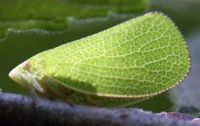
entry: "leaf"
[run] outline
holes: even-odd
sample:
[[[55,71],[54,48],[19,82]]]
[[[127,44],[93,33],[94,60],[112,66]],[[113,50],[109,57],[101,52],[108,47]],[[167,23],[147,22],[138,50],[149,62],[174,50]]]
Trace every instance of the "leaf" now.
[[[14,69],[9,75],[17,82],[28,88],[32,86],[40,93],[49,95],[52,92],[55,96],[62,92],[64,96],[66,92],[71,92],[65,97],[73,102],[79,102],[76,98],[90,98],[80,103],[95,104],[105,106],[124,106],[129,105],[137,101],[151,97],[161,93],[173,87],[184,79],[189,70],[190,64],[190,60],[186,44],[176,27],[169,18],[162,14],[158,13],[149,13],[134,19],[133,19],[99,33],[87,37],[58,47],[41,53],[31,58]],[[59,88],[60,86],[65,89],[64,91]]]
[[[37,28],[51,31],[66,30],[68,26],[67,18],[69,17],[84,18],[93,17],[106,16],[109,11],[116,12],[140,12],[145,10],[147,6],[147,0],[134,0],[130,1],[126,0],[121,1],[121,0],[94,0],[93,1],[89,0],[61,0],[57,1],[53,0],[33,0],[29,1],[25,0],[0,0],[0,38],[5,37],[6,33],[9,28],[19,29],[22,30],[26,29]]]

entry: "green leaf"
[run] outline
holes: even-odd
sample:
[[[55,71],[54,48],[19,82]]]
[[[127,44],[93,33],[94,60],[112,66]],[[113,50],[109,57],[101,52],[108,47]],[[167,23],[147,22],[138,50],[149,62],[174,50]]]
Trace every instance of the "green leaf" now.
[[[68,26],[68,22],[67,18],[72,16],[76,18],[84,18],[93,17],[106,16],[109,11],[116,12],[140,12],[145,10],[147,6],[147,0],[133,0],[130,2],[127,0],[102,0],[75,0],[61,0],[57,1],[53,0],[33,0],[29,1],[25,0],[0,0],[0,38],[5,37],[6,33],[9,28],[20,29],[22,30],[27,29],[36,28],[53,31],[66,30]]]
[[[183,38],[171,20],[163,14],[157,13],[149,13],[134,19],[133,19],[99,33],[65,44],[53,49],[45,51],[29,59],[14,69],[10,74],[11,78],[12,78],[26,88],[30,88],[34,87],[39,93],[64,98],[65,95],[69,101],[85,104],[92,104],[104,106],[126,106],[161,93],[173,87],[184,79],[189,70],[190,64],[190,60],[186,44]]]

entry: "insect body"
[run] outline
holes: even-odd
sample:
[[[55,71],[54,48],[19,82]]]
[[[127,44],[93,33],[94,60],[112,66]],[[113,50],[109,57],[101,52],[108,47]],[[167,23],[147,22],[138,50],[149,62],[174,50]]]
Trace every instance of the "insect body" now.
[[[82,104],[90,104],[100,106],[128,106],[140,101],[161,93],[173,87],[184,79],[189,70],[190,64],[190,60],[186,44],[183,38],[172,21],[166,16],[160,13],[149,13],[130,20],[106,30],[90,36],[60,46],[50,50],[45,51],[34,56],[18,66],[13,70],[9,74],[11,78],[26,88],[34,88],[39,93],[50,97],[63,99],[72,102]]]

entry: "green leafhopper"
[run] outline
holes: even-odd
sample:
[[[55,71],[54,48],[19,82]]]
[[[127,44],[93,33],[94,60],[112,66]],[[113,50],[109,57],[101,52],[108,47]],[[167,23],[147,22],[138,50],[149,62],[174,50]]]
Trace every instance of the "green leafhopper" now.
[[[60,46],[40,53],[32,57],[12,70],[9,75],[11,78],[24,87],[30,89],[34,89],[39,93],[48,97],[62,99],[71,102],[80,104],[112,107],[113,106],[129,106],[140,101],[159,94],[173,87],[184,79],[190,68],[190,62],[189,53],[185,41],[175,25],[168,17],[161,13],[149,13],[135,18],[103,31],[95,34]]]

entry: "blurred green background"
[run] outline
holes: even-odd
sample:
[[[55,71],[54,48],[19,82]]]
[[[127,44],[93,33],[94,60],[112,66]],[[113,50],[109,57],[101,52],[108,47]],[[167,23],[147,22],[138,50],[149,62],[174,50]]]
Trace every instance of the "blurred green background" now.
[[[200,71],[198,67],[200,62],[195,59],[200,59],[198,50],[199,45],[196,41],[200,40],[200,17],[200,0],[30,0],[0,0],[0,88],[2,88],[4,92],[10,92],[24,94],[28,94],[25,90],[13,81],[9,79],[8,74],[11,69],[30,57],[40,52],[57,46],[95,33],[103,30],[120,23],[129,19],[147,12],[156,11],[163,12],[172,18],[183,34],[188,43],[190,51],[196,55],[191,54],[192,58],[192,69],[186,80],[179,86],[162,95],[155,97],[154,98],[138,104],[134,107],[139,107],[146,110],[159,111],[179,111],[184,107],[190,110],[191,106],[198,109],[200,108],[200,103],[196,103],[194,102],[200,100],[200,97],[197,93],[192,94],[194,87],[197,91],[194,92],[200,92],[200,86],[198,87]],[[180,99],[185,98],[191,99],[184,102]],[[192,103],[187,106],[187,102]],[[193,97],[198,95],[199,97]]]

